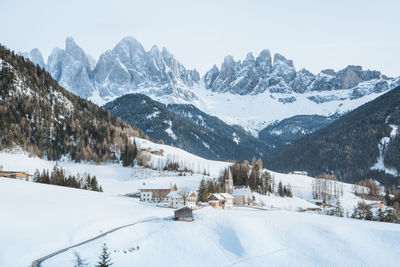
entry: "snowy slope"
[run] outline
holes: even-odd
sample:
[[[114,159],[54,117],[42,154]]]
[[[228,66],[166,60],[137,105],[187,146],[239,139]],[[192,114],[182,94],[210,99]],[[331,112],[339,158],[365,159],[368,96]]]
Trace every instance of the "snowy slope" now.
[[[235,208],[230,211],[220,211],[204,208],[195,212],[195,223],[185,223],[166,221],[157,221],[145,223],[121,230],[105,237],[62,254],[45,262],[44,266],[72,266],[73,250],[77,251],[93,265],[96,261],[102,243],[107,242],[112,252],[111,256],[116,266],[130,266],[134,264],[149,266],[173,265],[186,266],[187,261],[196,266],[239,266],[290,265],[297,264],[305,266],[330,265],[354,265],[373,266],[379,263],[392,264],[400,259],[396,252],[400,247],[400,225],[359,221],[314,214],[293,212],[299,208],[316,207],[311,203],[313,178],[307,176],[272,173],[276,183],[291,184],[294,198],[256,195],[257,200],[264,205],[261,209],[247,208]],[[28,266],[31,261],[67,246],[83,241],[115,227],[145,219],[167,217],[173,215],[173,210],[139,202],[135,199],[123,197],[119,194],[136,192],[144,184],[171,185],[176,183],[178,188],[197,189],[206,167],[214,179],[230,163],[206,160],[174,147],[154,143],[137,137],[135,141],[143,148],[164,149],[165,156],[149,154],[154,170],[146,168],[125,168],[118,164],[97,165],[88,163],[73,163],[66,159],[57,163],[72,174],[88,172],[96,175],[105,192],[100,193],[10,179],[0,178],[0,218],[0,266]],[[32,173],[36,169],[51,169],[56,163],[29,156],[25,153],[0,153],[0,162],[4,170],[18,170]],[[188,167],[194,167],[194,175],[180,176],[174,172],[161,171],[156,168],[171,160]],[[344,197],[341,202],[346,210],[351,210],[358,200],[351,192],[351,185],[344,183]],[[370,256],[372,252],[379,253],[380,259]],[[130,248],[140,246],[139,250],[128,252]]]
[[[201,85],[193,90],[198,96],[198,100],[194,101],[194,105],[201,110],[212,115],[216,116],[229,124],[238,124],[254,135],[257,135],[259,131],[275,121],[279,121],[297,115],[318,115],[329,116],[337,113],[342,114],[352,110],[370,101],[384,93],[372,93],[356,99],[351,99],[352,89],[348,89],[320,92],[316,91],[312,92],[284,94],[276,93],[272,94],[267,91],[263,93],[255,95],[241,95],[225,92],[226,93],[212,92],[206,89]],[[335,100],[318,103],[309,99],[316,96],[323,97],[330,97],[334,96]],[[290,103],[283,103],[282,99],[293,97],[297,100]]]
[[[304,214],[291,212],[244,210],[219,211],[206,208],[195,212],[196,221],[190,223],[169,221],[165,222],[157,222],[139,225],[111,235],[104,239],[76,250],[92,264],[96,262],[102,242],[106,242],[111,251],[111,257],[115,266],[189,266],[247,266],[396,266],[400,258],[399,249],[400,227],[396,225],[347,219],[311,214]],[[72,251],[49,260],[44,266],[70,266],[73,261]],[[127,249],[138,246],[140,249],[129,253]]]
[[[16,180],[0,178],[0,212],[1,216],[0,225],[0,266],[28,266],[33,260],[70,244],[87,239],[111,228],[138,220],[155,216],[166,216],[169,212],[148,206],[136,204],[137,200],[130,198],[122,198],[94,192]]]

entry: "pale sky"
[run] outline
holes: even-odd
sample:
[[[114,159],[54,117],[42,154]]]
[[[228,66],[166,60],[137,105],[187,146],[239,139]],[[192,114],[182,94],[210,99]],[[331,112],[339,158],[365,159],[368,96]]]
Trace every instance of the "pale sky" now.
[[[65,48],[65,38],[70,35],[89,54],[96,58],[107,49],[112,49],[124,36],[133,36],[148,50],[154,44],[168,49],[185,67],[198,69],[202,75],[215,64],[220,65],[226,55],[233,55],[236,60],[243,59],[248,52],[252,52],[255,56],[263,49],[267,48],[273,53],[277,52],[294,61],[296,69],[305,68],[315,73],[327,68],[340,69],[350,64],[361,65],[366,69],[376,69],[389,76],[400,76],[400,1],[396,0],[330,0],[295,0],[291,1],[247,0],[200,0],[196,1],[184,0],[148,0],[136,1],[70,0],[66,1],[46,0],[0,0],[0,43],[15,51],[29,51],[33,48],[39,48],[46,59],[55,46]]]

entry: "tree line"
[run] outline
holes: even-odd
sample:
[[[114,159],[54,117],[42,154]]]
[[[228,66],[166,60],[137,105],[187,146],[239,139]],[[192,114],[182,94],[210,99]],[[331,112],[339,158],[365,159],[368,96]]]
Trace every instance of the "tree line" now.
[[[76,188],[93,191],[103,192],[102,186],[98,184],[96,176],[92,176],[89,174],[84,174],[82,177],[78,174],[77,176],[71,175],[66,175],[65,170],[57,165],[53,167],[51,172],[44,170],[41,173],[37,168],[33,176],[33,181],[39,183],[49,184],[67,187]]]

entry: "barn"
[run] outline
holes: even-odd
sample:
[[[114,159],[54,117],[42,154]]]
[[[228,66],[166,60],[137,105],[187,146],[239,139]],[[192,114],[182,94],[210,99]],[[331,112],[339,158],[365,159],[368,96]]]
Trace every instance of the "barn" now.
[[[193,217],[192,210],[191,208],[185,206],[185,207],[178,209],[174,211],[174,220],[190,222],[193,221]]]

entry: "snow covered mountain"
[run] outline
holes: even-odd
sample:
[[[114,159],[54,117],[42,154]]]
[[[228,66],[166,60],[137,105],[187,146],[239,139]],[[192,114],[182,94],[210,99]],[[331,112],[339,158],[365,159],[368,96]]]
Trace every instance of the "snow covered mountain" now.
[[[35,49],[23,55],[38,64],[45,67],[62,86],[74,93],[101,105],[123,95],[130,93],[141,93],[165,104],[191,104],[203,111],[219,118],[232,125],[238,124],[255,136],[263,129],[272,123],[298,115],[313,115],[330,116],[334,114],[342,115],[375,98],[400,84],[400,78],[389,78],[377,71],[363,70],[361,66],[350,65],[342,70],[336,71],[331,69],[323,70],[316,75],[305,69],[297,71],[292,61],[277,53],[272,56],[269,50],[262,50],[256,58],[250,52],[243,61],[235,61],[232,56],[227,56],[219,69],[215,64],[201,79],[197,70],[187,70],[167,49],[154,46],[148,51],[133,37],[125,37],[114,48],[103,53],[96,63],[71,38],[67,38],[65,49],[55,48],[45,65],[39,51]]]
[[[103,104],[115,98],[128,93],[142,91],[160,97],[164,96],[171,101],[174,99],[190,101],[197,97],[188,89],[200,80],[199,73],[195,70],[186,70],[184,66],[177,61],[171,53],[165,48],[160,49],[154,45],[148,52],[134,37],[127,37],[123,39],[111,50],[107,51],[101,55],[97,63],[74,42],[73,38],[66,38],[66,49],[55,48],[50,55],[46,64],[44,64],[41,54],[36,48],[29,53],[20,53],[35,63],[45,68],[59,84],[68,90],[82,97],[87,98],[98,104]]]
[[[344,69],[337,72],[331,69],[322,70],[317,76],[305,69],[296,72],[294,65],[292,60],[288,60],[283,56],[279,54],[275,54],[272,62],[270,50],[263,50],[255,59],[252,53],[248,53],[245,60],[235,62],[232,56],[227,56],[222,64],[220,71],[215,65],[203,78],[206,88],[215,92],[229,92],[242,95],[249,94],[259,94],[268,90],[271,93],[302,93],[314,91],[328,91],[346,89],[353,89],[352,98],[358,98],[372,92],[378,93],[388,90],[393,80],[383,75],[379,71],[363,70],[361,66],[357,66],[349,65]],[[318,103],[333,100],[329,98],[309,98]],[[368,82],[368,90],[365,90],[365,83]]]

